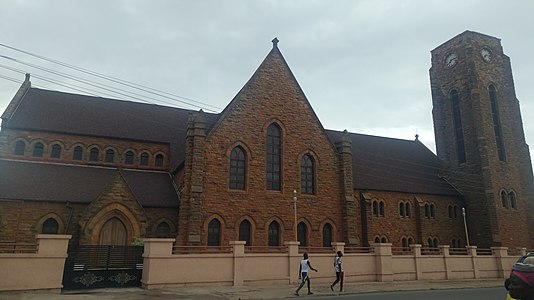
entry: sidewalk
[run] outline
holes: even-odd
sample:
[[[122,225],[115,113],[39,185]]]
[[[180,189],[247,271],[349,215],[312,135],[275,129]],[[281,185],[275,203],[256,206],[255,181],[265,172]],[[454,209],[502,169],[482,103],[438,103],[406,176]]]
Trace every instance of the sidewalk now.
[[[300,298],[293,294],[297,286],[290,285],[268,286],[243,286],[237,287],[231,286],[187,287],[146,290],[139,288],[111,289],[84,290],[67,292],[60,294],[41,292],[20,292],[0,293],[0,300],[88,300],[103,300],[107,299],[122,300],[169,300],[173,299],[208,300],[220,300],[227,299],[232,300],[261,299],[306,298],[313,299],[314,296],[323,296],[339,294],[330,290],[329,284],[312,284],[313,295],[307,297],[306,286],[301,292]],[[345,294],[370,293],[376,292],[442,289],[477,288],[503,287],[503,279],[485,279],[481,280],[441,281],[411,281],[350,283],[345,285]]]

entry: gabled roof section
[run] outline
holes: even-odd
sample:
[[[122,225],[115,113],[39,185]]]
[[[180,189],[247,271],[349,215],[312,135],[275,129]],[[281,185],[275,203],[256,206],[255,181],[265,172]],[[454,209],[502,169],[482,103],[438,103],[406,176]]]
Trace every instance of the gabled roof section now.
[[[110,99],[34,88],[29,88],[19,102],[16,109],[2,125],[6,128],[79,135],[169,144],[170,148],[171,169],[175,168],[185,159],[185,142],[188,116],[195,111],[158,105]],[[208,127],[214,124],[219,116],[215,114],[205,113]]]
[[[263,93],[269,93],[269,90],[261,89],[265,87],[275,87],[291,89],[296,89],[296,93],[302,96],[312,115],[324,133],[324,128],[312,107],[278,47],[279,40],[276,37],[272,40],[273,46],[271,50],[252,76],[220,114],[220,117],[212,128],[213,132],[239,104],[239,102],[246,101]],[[280,82],[280,78],[289,78],[289,81]]]
[[[440,165],[437,156],[433,153],[418,140],[413,141],[367,135],[361,134],[347,133],[352,145],[353,175],[353,183],[354,189],[363,190],[378,190],[402,192],[456,196],[460,196],[459,192],[452,186],[440,177]],[[341,139],[343,132],[327,130],[328,134],[334,142]]]
[[[135,197],[143,207],[152,207],[175,208],[179,207],[179,197],[169,174],[165,172],[142,171],[132,170],[120,170],[111,168],[30,162],[23,161],[0,160],[0,174],[9,174],[5,176],[0,176],[0,199],[34,201],[65,202],[89,204],[99,196],[114,179],[119,171]]]

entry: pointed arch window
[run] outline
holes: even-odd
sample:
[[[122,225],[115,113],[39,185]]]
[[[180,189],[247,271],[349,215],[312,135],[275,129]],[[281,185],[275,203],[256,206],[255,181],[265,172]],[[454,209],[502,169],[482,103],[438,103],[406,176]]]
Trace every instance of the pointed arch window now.
[[[301,161],[301,192],[304,194],[314,194],[315,191],[314,186],[314,161],[313,161],[311,156],[309,155],[304,155]]]
[[[221,227],[221,225],[219,221],[220,220],[214,219],[208,224],[208,246],[220,246],[220,237],[221,231],[220,233]]]
[[[90,149],[89,160],[90,161],[98,161],[99,153],[99,149],[95,147],[94,147]]]
[[[25,151],[25,149],[26,143],[23,141],[17,141],[15,145],[14,155],[24,155]]]
[[[497,97],[497,93],[494,85],[490,85],[488,89],[490,101],[492,117],[494,131],[495,135],[497,151],[498,155],[500,161],[505,161],[506,159],[502,132],[500,123],[500,119],[498,110]]]
[[[380,217],[384,217],[385,215],[385,203],[382,201],[380,201],[379,204],[379,212],[378,212]]]
[[[503,208],[508,208],[508,202],[507,193],[504,191],[502,191],[501,194],[501,204]]]
[[[279,126],[275,124],[271,124],[267,129],[266,154],[266,186],[267,190],[272,190],[281,191],[281,130]]]
[[[36,157],[41,157],[43,156],[44,146],[42,143],[38,142],[34,145],[33,154],[33,156]]]
[[[77,146],[74,148],[73,155],[73,160],[82,160],[83,156],[83,148],[81,146]]]
[[[115,151],[113,149],[109,149],[107,150],[106,151],[105,158],[105,162],[108,163],[113,163],[115,159]]]
[[[57,221],[53,218],[49,218],[43,223],[42,228],[42,233],[45,234],[57,234],[59,231],[59,225]]]
[[[323,247],[332,247],[332,226],[328,223],[326,223],[323,228]]]
[[[246,157],[245,152],[243,148],[237,145],[232,151],[230,157],[230,172],[229,177],[230,175],[229,181],[230,189],[234,189],[245,190],[246,186]]]
[[[239,241],[244,241],[247,243],[244,245],[248,246],[252,246],[251,241],[251,225],[249,221],[248,220],[244,220],[240,223],[239,230]]]
[[[60,158],[61,154],[61,146],[58,144],[53,144],[51,148],[50,157],[53,158]]]
[[[302,247],[306,247],[308,245],[307,242],[307,227],[305,223],[304,222],[300,222],[298,225],[297,230],[298,241],[300,242],[300,246]]]
[[[458,93],[455,89],[450,92],[451,103],[452,101],[452,107],[454,126],[455,137],[456,141],[457,158],[459,164],[466,162],[466,157],[464,139],[462,122],[461,117],[460,102]]]
[[[512,191],[508,194],[510,202],[510,206],[512,209],[516,209],[517,208],[516,205],[517,205],[516,202],[516,197],[514,192]]]
[[[280,227],[278,223],[279,222],[274,221],[269,225],[268,234],[268,245],[272,247],[281,245],[280,244]]]

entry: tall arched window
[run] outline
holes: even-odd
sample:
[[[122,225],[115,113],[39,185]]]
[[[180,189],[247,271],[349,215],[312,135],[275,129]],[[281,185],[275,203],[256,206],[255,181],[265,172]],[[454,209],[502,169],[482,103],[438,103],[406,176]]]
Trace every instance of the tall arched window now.
[[[430,216],[431,218],[435,218],[435,205],[431,203],[430,206]]]
[[[107,150],[106,151],[105,158],[105,162],[108,163],[113,163],[115,158],[114,159],[115,155],[115,151],[113,149],[109,149]]]
[[[42,233],[45,234],[57,234],[59,231],[59,226],[57,221],[53,218],[49,218],[43,223],[42,228]]]
[[[510,191],[508,195],[509,197],[510,203],[510,207],[514,209],[516,208],[516,199],[515,194],[512,190],[511,193]]]
[[[142,166],[148,166],[149,164],[149,154],[147,152],[143,152],[142,154],[141,152],[140,160],[139,164]]]
[[[507,193],[504,191],[502,191],[501,194],[501,204],[503,208],[508,208],[508,204]]]
[[[26,143],[23,141],[17,141],[15,145],[14,155],[24,155],[25,151],[25,147]]]
[[[425,216],[426,218],[430,218],[430,206],[427,202],[424,207],[425,207]]]
[[[497,94],[494,85],[490,85],[488,89],[490,99],[492,118],[495,136],[498,156],[500,161],[505,161],[506,159],[503,139],[499,115],[497,101]]]
[[[378,217],[379,216],[379,212],[378,201],[372,201],[372,215],[376,217]]]
[[[384,217],[385,215],[385,203],[382,201],[380,201],[379,204],[379,216]]]
[[[323,228],[323,247],[331,247],[332,245],[332,226],[328,223],[326,223]]]
[[[310,155],[304,155],[301,161],[301,192],[304,194],[314,194],[315,190],[314,189],[314,163]]]
[[[308,245],[307,242],[307,227],[305,223],[304,222],[300,222],[298,225],[297,230],[298,241],[300,242],[300,246],[302,247],[306,247]]]
[[[51,149],[50,156],[52,158],[60,158],[61,154],[61,146],[58,144],[54,144]]]
[[[236,146],[232,151],[230,155],[230,170],[229,168],[230,174],[229,183],[230,189],[237,189],[244,190],[246,187],[246,158],[244,150],[240,146]]]
[[[458,161],[459,164],[466,162],[466,157],[464,141],[463,129],[461,117],[460,103],[458,92],[455,90],[451,90],[450,95],[452,104],[452,108],[454,125],[454,129],[456,141],[456,145]]]
[[[125,154],[125,158],[124,163],[127,164],[132,165],[134,162],[134,153],[131,151],[127,151]]]
[[[401,202],[399,204],[399,211],[400,217],[404,218],[406,215],[405,207],[405,203]]]
[[[269,225],[268,234],[268,245],[273,247],[275,246],[279,246],[280,244],[280,228],[279,224],[275,221],[274,221]]]
[[[278,125],[272,124],[267,128],[266,155],[266,186],[267,190],[274,190],[278,191],[281,190],[281,130]]]
[[[220,220],[214,219],[208,224],[208,241],[207,245],[210,246],[220,246],[220,237],[221,231],[220,233],[221,225],[219,221]]]
[[[239,228],[239,241],[244,241],[247,243],[244,245],[248,246],[252,246],[251,239],[251,225],[249,221],[247,220],[243,220],[240,225]]]
[[[74,148],[73,155],[73,160],[82,160],[83,156],[83,148],[81,146],[77,146]]]
[[[155,167],[163,167],[164,160],[164,156],[161,154],[157,154],[155,157]]]
[[[95,147],[94,147],[90,149],[89,160],[90,161],[98,161],[99,155],[99,149]]]
[[[406,209],[406,217],[409,218],[411,217],[411,206],[409,202],[407,202],[405,203]]]
[[[43,156],[44,146],[42,143],[38,142],[34,144],[33,155],[35,157],[41,157]]]

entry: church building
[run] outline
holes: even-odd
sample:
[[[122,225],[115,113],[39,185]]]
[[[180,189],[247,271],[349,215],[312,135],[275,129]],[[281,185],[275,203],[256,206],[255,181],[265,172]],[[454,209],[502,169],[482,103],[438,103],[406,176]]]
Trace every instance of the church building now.
[[[220,114],[47,90],[32,87],[29,74],[3,114],[0,135],[0,241],[31,242],[38,233],[72,234],[72,244],[129,245],[147,237],[173,237],[177,245],[218,246],[237,240],[246,241],[246,246],[281,247],[285,241],[298,240],[302,247],[330,247],[332,242],[345,242],[347,246],[367,246],[373,243],[392,243],[394,247],[408,247],[411,243],[433,248],[443,244],[457,249],[466,245],[520,247],[534,247],[534,181],[528,145],[525,140],[518,99],[515,95],[510,60],[504,53],[499,39],[471,31],[465,31],[433,50],[430,74],[437,155],[418,140],[404,140],[325,129],[299,85],[274,39],[272,48],[256,71]]]

